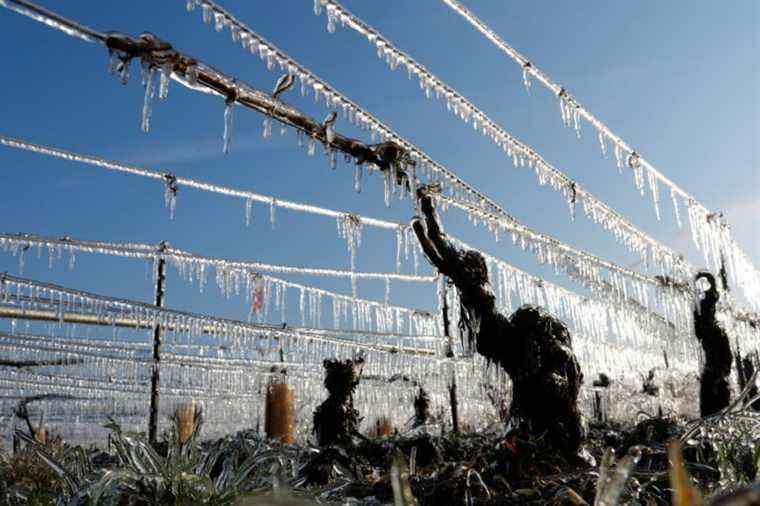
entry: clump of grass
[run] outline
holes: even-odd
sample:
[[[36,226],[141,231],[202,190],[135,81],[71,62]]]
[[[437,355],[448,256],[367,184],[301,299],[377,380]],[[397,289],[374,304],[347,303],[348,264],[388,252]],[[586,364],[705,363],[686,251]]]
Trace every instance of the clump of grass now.
[[[0,504],[15,505],[27,504],[36,505],[53,505],[62,490],[62,485],[55,473],[45,461],[41,459],[32,446],[27,445],[19,448],[11,454],[0,451]],[[46,448],[51,452],[60,456],[64,450],[59,440],[55,439],[44,443]]]

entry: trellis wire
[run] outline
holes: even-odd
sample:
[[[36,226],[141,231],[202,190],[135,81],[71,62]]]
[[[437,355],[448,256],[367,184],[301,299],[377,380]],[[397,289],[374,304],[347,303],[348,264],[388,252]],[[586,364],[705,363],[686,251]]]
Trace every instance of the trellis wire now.
[[[596,129],[603,154],[606,154],[606,142],[611,142],[615,147],[616,152],[623,152],[630,156],[634,154],[639,165],[647,171],[647,179],[652,187],[652,177],[670,189],[677,223],[681,227],[680,208],[675,196],[680,196],[689,209],[689,221],[692,229],[698,229],[694,236],[695,245],[702,250],[709,265],[718,266],[721,255],[728,256],[733,265],[729,272],[733,280],[744,289],[749,300],[757,308],[760,304],[760,274],[746,254],[732,237],[728,225],[714,218],[720,214],[711,211],[665,175],[650,162],[642,156],[585,107],[564,87],[553,80],[526,57],[511,46],[490,27],[457,0],[441,0],[449,7],[489,40],[495,46],[523,69],[524,79],[529,87],[529,77],[534,78],[564,102],[564,106],[572,110],[573,114],[582,117]],[[655,186],[652,189],[652,196],[659,220],[657,196]],[[637,183],[640,187],[644,177],[638,175]],[[717,240],[709,240],[711,235],[717,235]],[[706,251],[707,247],[715,251]]]

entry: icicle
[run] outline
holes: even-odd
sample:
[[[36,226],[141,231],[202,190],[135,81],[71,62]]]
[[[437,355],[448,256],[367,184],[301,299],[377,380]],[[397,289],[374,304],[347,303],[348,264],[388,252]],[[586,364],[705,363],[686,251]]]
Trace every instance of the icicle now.
[[[314,156],[316,149],[316,141],[315,139],[312,135],[309,139],[309,143],[308,145],[307,152],[308,156]]]
[[[262,137],[266,139],[270,138],[272,134],[272,118],[268,116],[264,118],[263,124]]]
[[[339,237],[343,238],[346,242],[349,253],[351,270],[354,272],[356,268],[356,257],[357,249],[361,243],[361,239],[363,224],[360,218],[352,214],[346,213],[337,218],[337,225]]]
[[[386,277],[385,278],[385,294],[384,301],[387,306],[390,302],[390,278]]]
[[[165,199],[165,204],[170,212],[170,219],[174,220],[176,205],[176,199],[179,188],[177,184],[176,176],[172,174],[168,173],[164,175],[165,185],[165,191],[164,195]]]
[[[252,213],[252,206],[253,202],[252,199],[248,198],[245,201],[245,223],[247,228],[250,225]]]
[[[401,262],[402,250],[404,243],[404,228],[400,225],[396,230],[396,273],[400,273],[401,267]]]
[[[233,112],[234,100],[225,100],[224,119],[223,144],[223,151],[225,154],[229,153],[231,140],[232,130],[232,120]]]
[[[120,81],[124,86],[128,83],[130,76],[130,71],[131,57],[122,53],[119,53],[119,61],[117,64],[117,70],[119,74]]]
[[[191,12],[194,10],[195,6],[195,0],[187,0],[186,4],[186,8],[187,12]]]
[[[204,2],[201,4],[202,8],[202,19],[205,24],[210,24],[212,19],[212,6]]]
[[[336,25],[335,20],[336,22],[335,8],[331,5],[327,5],[326,9],[327,17],[327,31],[330,33],[334,33],[336,29]]]
[[[572,117],[573,121],[574,128],[576,132],[577,137],[580,138],[581,136],[581,128],[580,113],[580,109],[578,105],[573,105]]]
[[[362,187],[363,164],[356,164],[355,169],[354,184],[354,188],[357,193],[361,193]]]
[[[671,197],[673,205],[675,215],[677,223],[679,229],[682,228],[682,223],[680,215],[680,209],[677,197],[675,192],[672,188],[671,191]]]
[[[321,15],[322,7],[322,0],[314,0],[314,14],[317,16]]]
[[[576,184],[573,182],[570,187],[570,189],[567,193],[568,203],[572,222],[575,221],[576,213],[577,192],[576,188]]]
[[[636,151],[632,151],[627,158],[627,163],[630,168],[633,169],[634,173],[635,182],[638,189],[642,196],[644,195],[644,188],[645,184],[644,182],[641,164],[639,155]]]
[[[523,83],[526,90],[530,95],[530,90],[532,84],[529,70],[532,66],[530,62],[526,62],[523,66]]]
[[[569,127],[571,119],[571,115],[567,98],[567,93],[564,88],[559,90],[558,96],[560,100],[561,118],[564,126]]]
[[[253,294],[251,298],[251,303],[252,313],[261,317],[265,306],[265,289],[263,277],[259,274],[254,274],[255,278],[253,284]]]
[[[20,252],[19,255],[19,274],[22,275],[24,274],[25,264],[25,254],[28,249],[29,249],[29,245],[25,245],[27,246],[22,247]]]
[[[226,18],[223,13],[214,11],[213,13],[214,17],[215,24],[214,27],[216,32],[221,32],[225,26]]]
[[[152,66],[148,65],[145,71],[145,91],[142,112],[141,128],[143,132],[149,132],[150,128],[150,120],[152,112],[152,103],[155,90],[153,80],[154,82],[155,68]]]
[[[623,165],[622,160],[622,151],[620,145],[617,143],[615,143],[614,152],[616,160],[616,163],[620,173],[622,173],[622,169]]]
[[[275,227],[275,221],[276,199],[272,198],[270,202],[270,223],[273,230]]]
[[[647,169],[648,180],[650,188],[655,209],[656,217],[659,222],[661,218],[660,213],[660,198],[658,188],[657,178],[653,172]]]
[[[607,155],[607,152],[606,137],[602,129],[598,130],[598,138],[600,146],[601,151],[604,157],[608,156]]]
[[[108,59],[107,72],[112,75],[116,73],[118,66],[119,61],[118,54],[116,50],[112,48],[108,48]]]
[[[173,63],[167,63],[161,66],[161,72],[159,84],[159,98],[165,101],[168,96],[169,85],[173,68]]]
[[[299,299],[299,309],[302,326],[305,326],[305,292],[304,288],[300,288]]]
[[[384,200],[386,207],[390,207],[391,196],[393,187],[393,183],[392,179],[393,179],[392,171],[394,170],[390,167],[385,171],[384,184]]]

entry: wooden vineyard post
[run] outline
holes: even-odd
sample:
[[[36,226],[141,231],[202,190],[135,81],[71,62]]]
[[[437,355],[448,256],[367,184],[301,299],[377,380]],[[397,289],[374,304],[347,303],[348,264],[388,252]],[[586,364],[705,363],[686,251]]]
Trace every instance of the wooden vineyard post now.
[[[266,397],[265,430],[267,437],[279,440],[282,444],[293,444],[295,440],[294,435],[295,420],[294,397],[294,389],[282,380],[276,381],[269,385]]]
[[[445,277],[443,279],[443,289],[441,293],[441,301],[444,336],[447,338],[448,344],[447,357],[453,358],[453,350],[452,341],[449,328],[450,324],[448,313],[447,290],[447,281]],[[459,433],[458,405],[456,387],[456,376],[455,367],[452,367],[451,383],[449,387],[449,398],[451,407],[452,423],[452,429],[454,433]]]
[[[160,375],[161,326],[156,324],[153,329],[153,368],[151,380],[151,387],[149,425],[148,435],[150,444],[154,446],[157,442],[159,403]],[[165,259],[162,255],[157,261],[155,295],[155,306],[159,307],[163,307],[165,294]],[[168,245],[167,241],[162,241],[159,245],[158,249],[159,253],[164,253]]]

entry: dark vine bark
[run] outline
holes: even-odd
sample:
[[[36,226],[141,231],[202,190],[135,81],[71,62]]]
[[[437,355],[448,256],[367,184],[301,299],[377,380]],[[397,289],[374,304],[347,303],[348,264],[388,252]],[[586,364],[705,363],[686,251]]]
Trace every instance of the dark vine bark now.
[[[700,412],[702,417],[714,414],[729,405],[730,399],[730,392],[729,379],[733,358],[727,333],[719,324],[716,318],[716,309],[720,296],[718,291],[715,277],[709,272],[699,272],[696,277],[697,285],[701,279],[705,279],[709,284],[709,288],[703,292],[694,313],[695,334],[701,345],[704,352],[704,363],[700,378]]]
[[[422,426],[427,423],[429,416],[429,408],[430,404],[429,397],[426,391],[420,386],[417,395],[414,400],[414,410],[415,414],[413,420],[412,427],[414,428]]]
[[[360,420],[358,411],[353,407],[353,394],[359,382],[360,376],[358,369],[363,363],[363,358],[351,360],[324,360],[325,376],[324,385],[328,392],[328,398],[316,408],[313,418],[314,430],[319,446],[337,445],[342,446],[352,446],[353,436],[358,434],[357,428]]]
[[[752,379],[756,369],[755,365],[757,361],[757,351],[753,352],[743,357],[738,349],[735,356],[736,370],[737,368],[738,383],[740,391],[744,391]],[[747,398],[751,399],[758,395],[758,388],[753,384],[748,388]],[[751,410],[760,411],[760,399],[759,399],[750,404]]]
[[[540,308],[524,305],[507,318],[497,310],[495,296],[490,286],[486,262],[480,253],[470,250],[460,250],[451,244],[442,230],[430,195],[424,189],[419,192],[420,206],[424,218],[414,218],[412,225],[426,255],[439,272],[450,278],[458,289],[462,308],[461,320],[469,343],[474,344],[477,352],[498,365],[510,376],[513,384],[513,396],[510,408],[510,417],[520,430],[533,435],[546,435],[548,442],[567,456],[576,455],[586,434],[577,404],[577,399],[583,378],[578,362],[571,349],[571,336],[565,325]]]

